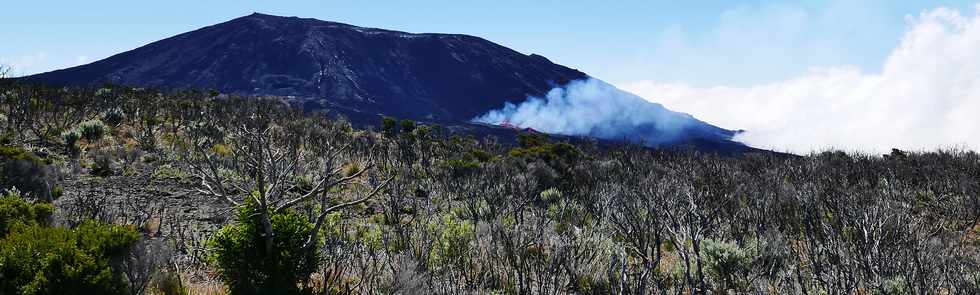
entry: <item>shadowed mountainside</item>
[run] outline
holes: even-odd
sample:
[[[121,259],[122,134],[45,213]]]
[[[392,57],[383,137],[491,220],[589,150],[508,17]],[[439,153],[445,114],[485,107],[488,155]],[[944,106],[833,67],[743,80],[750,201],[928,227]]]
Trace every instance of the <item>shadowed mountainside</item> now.
[[[542,56],[526,55],[477,37],[451,34],[416,34],[361,27],[312,19],[255,14],[171,37],[94,63],[33,76],[29,79],[67,85],[94,85],[105,83],[152,87],[187,89],[215,89],[226,94],[293,96],[327,107],[370,114],[381,113],[398,117],[445,122],[467,120],[508,102],[519,103],[528,95],[542,95],[557,85],[587,77],[584,73],[551,62]]]
[[[27,80],[59,85],[96,86],[105,83],[166,89],[213,89],[227,94],[285,97],[311,111],[327,111],[342,114],[358,125],[377,124],[380,115],[444,124],[477,136],[492,134],[512,139],[517,130],[470,123],[471,119],[509,103],[518,104],[531,97],[543,97],[553,89],[567,85],[572,81],[590,79],[585,73],[554,63],[539,55],[526,55],[478,37],[454,34],[418,34],[362,27],[313,19],[275,16],[256,13],[165,39],[89,64],[26,77]],[[679,139],[668,145],[715,151],[735,152],[754,150],[730,139],[737,133],[696,120]],[[605,140],[657,137],[647,125],[632,132],[644,132],[641,136],[624,136]]]

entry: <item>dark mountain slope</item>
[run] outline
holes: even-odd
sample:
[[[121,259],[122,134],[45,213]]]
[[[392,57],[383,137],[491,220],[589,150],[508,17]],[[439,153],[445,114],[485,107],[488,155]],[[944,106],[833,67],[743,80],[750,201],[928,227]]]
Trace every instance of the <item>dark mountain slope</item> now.
[[[105,83],[168,89],[215,89],[223,93],[257,96],[268,95],[289,97],[308,110],[338,112],[359,125],[377,123],[379,114],[455,126],[455,130],[477,135],[494,134],[512,138],[517,130],[485,124],[471,124],[470,120],[502,107],[507,103],[519,104],[529,97],[544,97],[554,88],[590,78],[585,73],[554,63],[539,55],[526,55],[475,36],[448,34],[417,34],[361,27],[312,19],[254,14],[165,39],[86,65],[25,77],[28,80],[62,85],[93,86]],[[656,146],[690,146],[698,149],[728,152],[746,150],[746,146],[731,140],[736,132],[717,127],[634,97],[635,105],[622,111],[651,110],[640,116],[690,118],[693,124]],[[605,131],[597,137],[615,141],[656,142],[666,137],[661,126],[643,123],[613,132]],[[612,102],[622,91],[614,90],[606,101]],[[591,133],[565,135],[597,135]]]
[[[530,95],[542,95],[555,86],[586,77],[584,73],[556,64],[538,55],[526,55],[477,37],[446,34],[416,34],[360,27],[312,19],[254,14],[175,36],[90,64],[28,77],[30,79],[59,84],[88,85],[104,83],[167,88],[215,89],[226,93],[287,96],[312,99],[326,106],[371,114],[381,113],[399,117],[445,122],[467,120],[509,102],[518,103]]]

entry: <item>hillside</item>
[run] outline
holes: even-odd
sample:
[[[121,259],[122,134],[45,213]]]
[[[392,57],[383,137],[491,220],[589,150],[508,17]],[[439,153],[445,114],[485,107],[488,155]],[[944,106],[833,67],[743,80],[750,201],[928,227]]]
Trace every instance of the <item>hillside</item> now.
[[[89,64],[26,77],[27,80],[57,85],[94,86],[109,84],[168,89],[216,90],[226,94],[253,96],[281,96],[309,111],[325,111],[343,115],[358,126],[378,124],[381,115],[449,125],[454,129],[479,136],[493,134],[512,142],[516,131],[505,128],[469,123],[472,119],[510,104],[519,104],[532,97],[542,97],[573,82],[595,79],[580,71],[554,63],[539,55],[527,55],[478,37],[454,34],[418,34],[362,27],[313,19],[274,16],[257,13],[168,38]],[[616,141],[623,140],[642,141],[660,146],[689,147],[708,151],[737,152],[754,150],[732,140],[735,131],[723,129],[633,96],[629,104],[607,116],[617,120],[615,112],[645,111],[625,126],[620,122],[612,122],[616,132],[605,132],[599,138]],[[649,122],[676,120],[680,118],[689,123],[679,130],[666,130]],[[594,99],[612,101],[626,93],[614,88]],[[596,126],[566,135],[596,136],[589,131],[607,127]],[[562,120],[574,122],[584,118],[569,117]]]
[[[555,86],[586,77],[584,73],[551,62],[542,56],[526,55],[477,37],[451,34],[417,34],[361,27],[312,19],[273,16],[257,13],[172,37],[86,65],[32,76],[28,79],[68,85],[98,85],[105,82],[116,84],[163,88],[194,89],[213,89],[230,94],[291,96],[303,99],[312,107],[330,107],[368,114],[382,113],[402,118],[442,121],[464,121],[509,102],[518,103],[526,97],[543,95]]]
[[[453,135],[438,125],[388,120],[377,131],[359,129],[344,121],[307,113],[274,99],[217,96],[197,91],[166,93],[129,87],[69,88],[0,83],[0,177],[0,294],[29,294],[23,286],[55,290],[45,294],[486,294],[796,294],[906,294],[977,294],[980,289],[980,155],[973,151],[895,152],[884,156],[833,151],[796,157],[762,153],[722,156],[691,151],[652,150],[633,146],[598,147],[525,132],[514,146]]]

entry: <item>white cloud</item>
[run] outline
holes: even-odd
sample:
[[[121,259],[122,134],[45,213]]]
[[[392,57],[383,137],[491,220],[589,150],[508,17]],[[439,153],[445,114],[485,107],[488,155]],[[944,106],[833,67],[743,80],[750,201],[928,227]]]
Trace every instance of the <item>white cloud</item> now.
[[[980,17],[976,16],[979,6],[972,16],[964,16],[958,11],[946,8],[937,8],[908,19],[909,26],[900,43],[890,54],[879,71],[870,74],[853,65],[816,68],[797,78],[747,87],[698,87],[685,84],[648,81],[620,83],[619,87],[675,109],[690,113],[703,120],[727,128],[745,129],[749,131],[739,139],[753,146],[802,153],[829,148],[870,151],[886,151],[893,147],[915,150],[964,145],[973,149],[980,149],[980,58]]]
[[[910,9],[886,0],[828,0],[824,1],[759,1],[732,3],[713,20],[705,20],[692,24],[674,24],[655,31],[637,44],[634,55],[623,57],[629,64],[609,66],[606,71],[626,71],[628,75],[597,73],[599,78],[608,78],[614,82],[630,82],[622,77],[634,79],[641,77],[662,82],[687,82],[697,86],[730,85],[747,86],[803,74],[809,66],[851,64],[867,69],[879,67],[887,52],[897,42],[903,31],[902,15],[897,12]]]

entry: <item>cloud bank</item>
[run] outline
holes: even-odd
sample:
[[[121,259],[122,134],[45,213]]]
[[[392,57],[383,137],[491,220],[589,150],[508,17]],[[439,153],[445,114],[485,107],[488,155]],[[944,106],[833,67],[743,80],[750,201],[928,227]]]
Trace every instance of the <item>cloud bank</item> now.
[[[522,128],[532,128],[538,131],[552,134],[579,135],[618,140],[624,139],[651,145],[657,145],[681,139],[697,131],[710,132],[717,134],[725,134],[725,130],[718,129],[698,121],[689,115],[671,111],[659,104],[649,102],[638,96],[621,90],[600,80],[590,79],[573,81],[562,87],[557,87],[548,92],[545,97],[529,97],[519,105],[508,103],[501,109],[491,111],[472,120],[478,122],[496,125],[510,125]]]
[[[979,5],[970,17],[956,10],[943,8],[926,11],[916,17],[908,17],[908,28],[898,46],[894,48],[877,73],[869,73],[848,65],[818,68],[797,78],[747,87],[697,87],[686,84],[645,81],[623,83],[617,86],[646,98],[695,115],[704,120],[723,127],[749,130],[735,138],[756,147],[801,153],[830,148],[880,152],[895,148],[919,150],[953,146],[980,149],[980,34]]]
[[[696,22],[668,24],[663,27],[651,27],[647,37],[638,37],[637,42],[632,44],[636,53],[616,57],[624,62],[610,66],[603,71],[618,73],[611,75],[604,73],[598,76],[616,84],[642,79],[670,82],[681,81],[700,86],[729,85],[753,85],[801,75],[814,65],[830,65],[851,64],[866,68],[879,68],[886,55],[902,35],[905,28],[902,17],[906,11],[918,11],[933,7],[922,4],[898,3],[892,0],[827,0],[820,1],[728,1],[725,9],[716,15],[709,11],[700,12],[709,17]],[[629,75],[619,75],[620,70]]]

